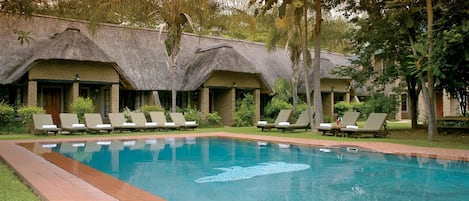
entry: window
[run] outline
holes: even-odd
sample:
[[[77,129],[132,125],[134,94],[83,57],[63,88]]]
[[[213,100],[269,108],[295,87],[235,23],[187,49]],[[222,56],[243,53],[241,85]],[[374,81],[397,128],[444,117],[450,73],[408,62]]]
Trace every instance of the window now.
[[[408,105],[407,100],[407,94],[401,94],[401,111],[407,111],[407,103]]]
[[[108,114],[110,111],[110,105],[111,103],[110,98],[111,98],[110,94],[110,90],[111,89],[107,88],[105,89],[104,90],[104,116],[108,116]]]

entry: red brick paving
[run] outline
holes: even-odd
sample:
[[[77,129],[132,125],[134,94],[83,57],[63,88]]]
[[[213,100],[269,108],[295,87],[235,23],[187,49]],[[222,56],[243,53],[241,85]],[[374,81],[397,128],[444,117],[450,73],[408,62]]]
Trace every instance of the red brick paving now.
[[[456,160],[469,162],[469,150],[418,147],[382,142],[353,142],[305,139],[240,134],[224,133],[220,133],[152,135],[121,137],[80,138],[74,139],[49,139],[33,140],[11,141],[0,141],[0,155],[5,162],[10,165],[25,182],[44,200],[59,201],[68,200],[72,201],[77,200],[162,200],[163,199],[104,174],[80,163],[54,153],[48,152],[47,149],[33,151],[38,152],[53,163],[15,144],[29,142],[31,145],[24,145],[29,149],[34,149],[31,143],[42,142],[80,141],[93,140],[130,139],[139,139],[194,136],[200,137],[207,136],[215,136],[248,139],[263,141],[270,141],[302,145],[309,145],[331,147],[339,147],[348,146],[359,147],[383,153],[398,154],[409,156],[415,156],[432,158]]]

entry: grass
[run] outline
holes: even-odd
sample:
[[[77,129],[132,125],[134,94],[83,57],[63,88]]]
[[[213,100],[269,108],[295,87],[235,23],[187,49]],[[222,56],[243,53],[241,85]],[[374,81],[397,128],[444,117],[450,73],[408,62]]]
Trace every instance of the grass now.
[[[29,200],[27,201],[41,200],[21,181],[7,165],[0,160],[0,187],[1,185],[0,192],[0,201]]]
[[[262,132],[258,129],[254,127],[231,127],[209,128],[199,128],[194,131],[182,131],[156,132],[140,133],[142,132],[128,133],[95,134],[73,135],[47,135],[13,134],[6,134],[0,135],[0,140],[15,140],[36,139],[59,138],[95,137],[110,136],[130,136],[150,134],[170,134],[189,133],[226,132],[257,135],[281,136],[286,137],[324,140],[351,141],[386,142],[416,146],[460,149],[469,150],[469,133],[440,134],[437,141],[431,141],[427,140],[426,129],[410,129],[410,123],[390,122],[388,128],[391,134],[388,138],[343,138],[339,137],[323,136],[319,133],[306,132],[299,130],[292,132],[288,131],[284,133],[274,130],[270,132]],[[0,161],[0,187],[0,200],[39,200],[35,194],[25,185],[21,181],[4,163]]]

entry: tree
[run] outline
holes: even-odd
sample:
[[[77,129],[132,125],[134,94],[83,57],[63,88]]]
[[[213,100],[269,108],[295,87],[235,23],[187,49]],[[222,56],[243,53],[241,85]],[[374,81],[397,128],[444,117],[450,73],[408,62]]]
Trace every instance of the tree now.
[[[442,76],[440,76],[438,89],[444,89],[453,96],[458,98],[459,104],[459,111],[464,116],[468,116],[467,110],[469,91],[469,72],[467,69],[467,63],[469,63],[469,22],[466,11],[469,10],[469,1],[449,1],[444,4],[443,3],[444,9],[439,9],[436,14],[434,38],[434,65],[439,66],[440,67]]]
[[[301,44],[301,53],[303,56],[303,74],[304,74],[307,102],[308,107],[311,108],[311,104],[309,84],[309,74],[310,54],[308,48],[307,22],[308,22],[307,14],[308,8],[307,0],[299,1],[301,0],[287,1],[267,1],[263,0],[259,1],[251,0],[249,5],[260,4],[260,8],[256,9],[256,14],[261,13],[259,14],[263,15],[268,11],[274,9],[275,3],[279,3],[278,10],[279,16],[282,18],[286,16],[288,9],[290,8],[294,10],[293,15],[298,26]],[[311,111],[308,108],[308,113],[309,118],[312,131],[315,131],[316,129]],[[316,116],[320,116],[322,121],[322,104],[320,106],[320,114],[317,113],[318,111],[316,110]],[[295,56],[299,57],[299,47],[296,47],[294,51],[296,52]],[[320,88],[320,84],[316,86]],[[292,57],[291,57],[291,59],[297,59]],[[321,101],[319,103],[323,103]]]

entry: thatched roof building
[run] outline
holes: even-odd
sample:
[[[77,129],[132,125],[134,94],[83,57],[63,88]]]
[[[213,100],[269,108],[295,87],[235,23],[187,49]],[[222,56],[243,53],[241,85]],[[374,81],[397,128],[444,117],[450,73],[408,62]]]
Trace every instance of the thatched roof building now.
[[[10,84],[23,75],[32,63],[38,60],[47,60],[58,59],[112,63],[121,75],[123,80],[129,83],[129,87],[136,90],[150,91],[155,90],[172,90],[170,58],[167,56],[163,42],[166,34],[150,29],[136,29],[107,24],[100,25],[95,32],[90,31],[88,22],[65,19],[47,16],[35,16],[28,19],[18,18],[12,18],[1,12],[0,16],[1,34],[0,43],[3,49],[0,54],[0,84]],[[214,71],[231,71],[257,74],[269,89],[273,88],[276,79],[280,77],[289,79],[292,72],[288,54],[284,49],[268,52],[263,44],[238,40],[203,36],[192,34],[183,34],[177,69],[177,89],[181,91],[195,89]],[[331,77],[330,70],[338,65],[347,64],[347,58],[339,55],[323,52],[321,56],[326,60],[321,61],[322,77]],[[17,40],[16,30],[28,31],[33,39],[27,44],[21,45]],[[200,69],[202,62],[208,62],[207,68]],[[218,55],[222,60],[213,55]],[[224,63],[216,63],[220,61]]]

